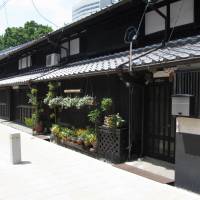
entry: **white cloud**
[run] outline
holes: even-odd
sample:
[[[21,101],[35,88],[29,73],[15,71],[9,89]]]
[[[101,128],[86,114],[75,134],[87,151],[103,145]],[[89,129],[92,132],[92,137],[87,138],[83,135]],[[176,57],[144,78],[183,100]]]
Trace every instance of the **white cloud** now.
[[[6,7],[8,22],[8,26],[12,27],[13,26],[17,26],[15,27],[22,26],[27,21],[34,20],[38,23],[51,26],[55,29],[57,27],[53,27],[53,25],[46,21],[38,15],[32,4],[32,0],[10,0],[7,5]],[[35,3],[38,9],[42,14],[44,16],[54,23],[60,27],[61,27],[66,23],[72,22],[71,21],[72,13],[72,6],[75,2],[76,1],[68,0],[34,0]],[[0,34],[2,34],[7,27],[5,11],[5,9],[1,9],[0,12]],[[4,0],[0,0],[0,5],[1,5]]]

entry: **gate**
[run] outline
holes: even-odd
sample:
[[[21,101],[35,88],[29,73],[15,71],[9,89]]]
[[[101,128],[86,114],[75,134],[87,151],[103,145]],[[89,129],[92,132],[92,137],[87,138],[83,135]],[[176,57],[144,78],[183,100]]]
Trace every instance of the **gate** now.
[[[145,155],[152,157],[170,162],[174,162],[175,156],[175,119],[171,115],[171,102],[172,88],[172,84],[167,81],[163,80],[162,82],[153,83],[147,86],[145,90],[145,117],[144,115],[145,120],[144,127],[145,132],[144,133],[144,149]]]
[[[13,112],[14,110],[13,116],[13,120],[19,123],[25,124],[25,118],[30,118],[32,115],[32,106],[28,104],[28,99],[27,94],[29,90],[25,88],[17,90],[15,90],[13,92],[13,99],[16,99],[13,102]]]
[[[0,117],[1,119],[10,120],[10,98],[11,92],[9,88],[4,88],[0,89]]]

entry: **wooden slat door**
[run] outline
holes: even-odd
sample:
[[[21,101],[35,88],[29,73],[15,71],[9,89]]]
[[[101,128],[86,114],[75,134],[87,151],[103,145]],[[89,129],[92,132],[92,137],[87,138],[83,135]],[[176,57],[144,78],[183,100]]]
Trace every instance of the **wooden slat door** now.
[[[171,162],[174,162],[175,154],[175,121],[171,115],[171,103],[172,85],[167,81],[162,81],[164,82],[154,83],[147,86],[145,92],[145,125],[144,123],[145,131],[144,135],[145,147],[145,155],[152,157]]]

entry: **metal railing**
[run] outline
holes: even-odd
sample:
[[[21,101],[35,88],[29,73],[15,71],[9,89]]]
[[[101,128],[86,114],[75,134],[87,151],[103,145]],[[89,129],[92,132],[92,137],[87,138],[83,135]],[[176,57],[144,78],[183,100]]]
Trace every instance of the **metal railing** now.
[[[4,103],[0,103],[0,117],[3,118],[8,118],[9,116],[9,109],[8,104]]]
[[[20,121],[18,122],[25,123],[25,118],[31,118],[33,109],[32,106],[26,105],[21,105],[17,106],[18,119]]]

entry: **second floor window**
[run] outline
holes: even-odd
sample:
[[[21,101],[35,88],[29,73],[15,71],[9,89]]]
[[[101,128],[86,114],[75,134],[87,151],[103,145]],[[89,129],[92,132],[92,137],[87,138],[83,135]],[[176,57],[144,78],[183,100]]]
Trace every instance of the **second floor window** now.
[[[180,0],[170,4],[170,28],[172,28],[184,25],[190,24],[194,22],[194,0]],[[165,30],[165,21],[157,12],[153,10],[154,11],[147,12],[145,16],[145,35],[147,35],[161,31]],[[167,7],[165,6],[161,7],[159,9],[165,16],[167,12]]]
[[[19,70],[27,68],[31,66],[31,56],[28,56],[24,57],[20,59],[19,58],[18,67]]]
[[[77,39],[70,40],[70,55],[75,55],[80,53],[80,39],[79,38],[75,38]]]
[[[64,58],[69,56],[69,42],[64,42],[66,43],[62,43],[61,46],[61,58]]]

